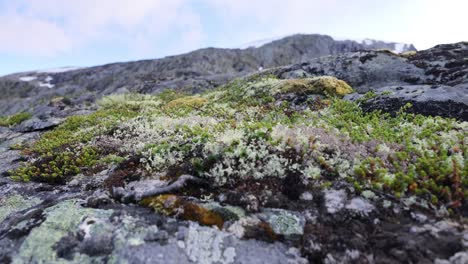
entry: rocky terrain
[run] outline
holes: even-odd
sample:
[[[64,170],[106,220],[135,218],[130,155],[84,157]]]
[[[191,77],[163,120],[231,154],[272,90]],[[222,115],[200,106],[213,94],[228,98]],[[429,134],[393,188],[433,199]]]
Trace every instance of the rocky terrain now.
[[[374,42],[359,43],[351,40],[335,41],[331,37],[323,35],[296,35],[268,43],[258,48],[234,49],[207,48],[176,56],[168,57],[161,59],[109,64],[101,66],[87,68],[29,72],[9,75],[0,78],[0,91],[3,95],[0,99],[0,113],[11,114],[38,106],[56,96],[65,96],[80,103],[94,100],[104,95],[127,92],[150,93],[156,93],[166,89],[174,89],[195,92],[211,89],[237,77],[258,71],[263,68],[268,68],[303,62],[322,56],[333,55],[367,49],[398,49],[402,51],[411,51],[416,49],[411,45],[401,45],[396,43]]]
[[[21,73],[1,77],[0,127],[0,263],[468,263],[468,93],[468,43],[444,44],[427,50],[396,53],[352,41],[335,41],[325,35],[297,35],[255,48],[240,50],[207,49],[159,60],[115,64],[55,73]]]

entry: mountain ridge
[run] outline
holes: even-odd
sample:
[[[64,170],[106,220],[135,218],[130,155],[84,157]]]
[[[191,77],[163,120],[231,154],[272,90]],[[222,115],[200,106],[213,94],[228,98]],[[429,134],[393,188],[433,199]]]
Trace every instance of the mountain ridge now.
[[[159,59],[153,59],[125,62],[119,62],[67,71],[51,73],[41,70],[35,72],[15,73],[0,77],[0,91],[5,95],[4,100],[0,100],[0,114],[4,115],[27,110],[38,101],[57,96],[79,97],[85,95],[98,97],[115,92],[133,92],[156,93],[166,89],[184,89],[194,92],[210,89],[225,83],[229,80],[265,68],[269,68],[304,62],[322,56],[333,55],[367,49],[365,45],[352,41],[335,41],[331,36],[312,34],[310,35],[294,35],[267,44],[259,48],[239,49],[213,48],[206,48],[178,55],[169,56]],[[25,77],[37,77],[30,81],[20,81]],[[373,46],[375,48],[387,48],[381,43]]]

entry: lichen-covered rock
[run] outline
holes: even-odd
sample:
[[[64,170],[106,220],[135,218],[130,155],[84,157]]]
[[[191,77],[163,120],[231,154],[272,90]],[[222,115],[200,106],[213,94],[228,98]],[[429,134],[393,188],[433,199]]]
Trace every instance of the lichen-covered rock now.
[[[77,232],[80,224],[86,217],[108,218],[112,215],[112,210],[99,210],[82,208],[79,204],[80,200],[69,200],[46,209],[44,212],[46,220],[38,227],[34,228],[21,245],[17,255],[13,259],[13,263],[26,263],[30,262],[43,263],[50,263],[64,261],[57,253],[54,249],[61,239],[71,232]],[[77,261],[83,261],[79,255]]]
[[[8,195],[4,194],[4,196],[0,198],[0,222],[1,222],[11,214],[31,207],[40,203],[41,201],[40,199],[33,197],[24,197],[18,194],[12,194]]]
[[[269,224],[271,228],[276,235],[281,235],[290,238],[295,236],[300,237],[304,232],[305,218],[300,213],[296,212],[292,212],[284,210],[278,209],[265,209],[259,217]]]
[[[361,101],[362,108],[366,111],[382,110],[382,111],[394,114],[398,112],[404,106],[409,103],[412,105],[407,111],[413,113],[435,116],[451,117],[468,122],[468,82],[453,87],[444,85],[419,85],[391,86],[381,87],[374,90],[376,96],[363,100],[367,96],[363,94],[357,94],[347,95],[346,99],[354,101]]]

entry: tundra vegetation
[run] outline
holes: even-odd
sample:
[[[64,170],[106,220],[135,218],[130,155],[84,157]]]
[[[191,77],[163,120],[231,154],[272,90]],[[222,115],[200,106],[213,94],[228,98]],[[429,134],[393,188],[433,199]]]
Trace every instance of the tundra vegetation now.
[[[168,91],[158,95],[122,94],[105,97],[99,101],[100,109],[92,114],[70,117],[62,124],[22,150],[28,159],[21,167],[11,172],[12,178],[21,181],[42,181],[59,184],[69,181],[77,174],[91,175],[111,166],[119,167],[121,172],[106,182],[108,188],[121,187],[135,179],[154,179],[175,180],[182,175],[192,175],[205,181],[214,192],[230,189],[253,188],[255,182],[270,185],[291,177],[303,183],[308,188],[331,188],[338,178],[345,180],[358,192],[382,192],[395,197],[416,197],[424,207],[436,209],[444,206],[454,213],[467,202],[468,194],[468,123],[446,118],[417,115],[405,112],[411,105],[404,106],[395,116],[380,111],[362,112],[358,102],[343,101],[343,96],[354,91],[343,81],[327,76],[303,79],[282,80],[271,77],[250,76],[198,95],[189,95]],[[173,199],[176,204],[193,207],[191,203],[167,195],[143,200],[142,204],[161,209],[166,199]],[[217,215],[204,216],[201,208],[191,208],[197,217],[191,217],[220,225]],[[0,118],[0,125],[10,125],[27,118],[26,113],[18,116]],[[373,98],[371,93],[366,98]]]

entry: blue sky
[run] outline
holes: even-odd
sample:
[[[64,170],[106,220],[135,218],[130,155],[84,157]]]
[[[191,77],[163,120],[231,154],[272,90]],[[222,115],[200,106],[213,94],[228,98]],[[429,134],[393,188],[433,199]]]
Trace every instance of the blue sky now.
[[[156,58],[177,54],[204,47],[234,47],[257,40],[297,33],[318,33],[347,38],[369,38],[400,42],[412,43],[419,49],[425,49],[440,43],[447,43],[468,40],[467,23],[465,19],[468,1],[464,0],[399,0],[387,1],[363,0],[186,0],[0,0],[0,75],[22,71],[70,66],[88,66],[121,61]]]

